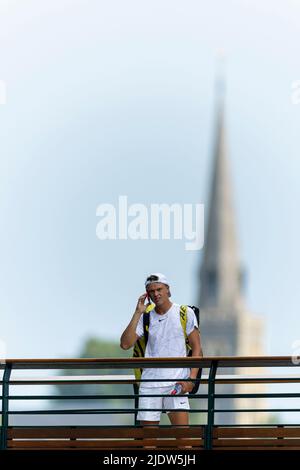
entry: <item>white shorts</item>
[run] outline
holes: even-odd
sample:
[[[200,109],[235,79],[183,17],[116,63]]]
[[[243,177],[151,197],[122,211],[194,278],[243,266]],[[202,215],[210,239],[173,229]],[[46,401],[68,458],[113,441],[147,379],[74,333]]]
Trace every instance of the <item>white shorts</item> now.
[[[189,402],[187,394],[184,396],[169,395],[174,386],[160,387],[143,387],[141,384],[139,392],[139,410],[149,409],[149,411],[138,411],[137,420],[144,421],[160,421],[161,413],[160,409],[165,409],[170,410],[165,412],[169,413],[174,409],[178,410],[181,409],[185,411],[190,409]],[[166,396],[156,397],[150,397],[146,395],[161,394]],[[159,409],[156,412],[155,409]]]

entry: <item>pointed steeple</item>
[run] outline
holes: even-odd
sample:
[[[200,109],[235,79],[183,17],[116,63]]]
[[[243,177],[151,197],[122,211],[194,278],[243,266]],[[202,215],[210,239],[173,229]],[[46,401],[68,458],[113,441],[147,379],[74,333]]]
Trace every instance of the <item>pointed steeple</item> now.
[[[218,87],[217,117],[213,169],[209,202],[209,210],[206,214],[206,232],[200,277],[201,284],[200,299],[201,308],[218,307],[225,310],[232,309],[239,304],[241,299],[240,278],[240,270],[233,204],[232,187],[229,171],[224,120],[224,83],[219,80]]]

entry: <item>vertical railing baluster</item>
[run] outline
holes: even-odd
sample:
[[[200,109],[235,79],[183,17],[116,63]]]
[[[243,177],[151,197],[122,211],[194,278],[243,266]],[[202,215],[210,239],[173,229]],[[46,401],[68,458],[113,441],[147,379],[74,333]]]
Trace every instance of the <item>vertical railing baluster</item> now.
[[[9,385],[10,377],[12,369],[12,364],[6,362],[3,376],[2,393],[2,417],[1,436],[0,449],[4,451],[7,447],[7,434],[9,419],[8,420],[9,400]]]
[[[138,410],[139,398],[138,399],[139,388],[137,383],[134,383],[133,386],[135,398],[134,396],[134,405],[135,409],[134,418],[134,425],[137,426],[139,425],[139,421],[137,419]]]
[[[208,413],[206,430],[205,437],[205,449],[208,450],[212,449],[213,439],[214,414],[215,402],[215,380],[218,364],[218,360],[213,360],[211,364],[209,375],[208,384]]]

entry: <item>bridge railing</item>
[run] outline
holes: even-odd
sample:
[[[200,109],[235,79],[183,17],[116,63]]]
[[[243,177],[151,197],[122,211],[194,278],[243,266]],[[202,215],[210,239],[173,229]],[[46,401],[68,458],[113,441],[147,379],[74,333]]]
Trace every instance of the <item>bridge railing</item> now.
[[[197,447],[207,449],[230,445],[231,447],[245,445],[245,438],[254,437],[253,445],[284,444],[300,449],[300,425],[288,426],[283,430],[284,424],[273,424],[267,433],[247,431],[250,427],[240,426],[235,431],[233,425],[229,431],[223,426],[216,426],[215,415],[221,413],[291,412],[296,413],[300,411],[300,406],[291,406],[283,408],[252,408],[240,410],[236,409],[216,408],[216,399],[238,399],[285,398],[287,404],[289,399],[300,398],[300,392],[292,393],[288,384],[300,383],[300,374],[285,373],[266,375],[265,369],[284,368],[289,371],[299,365],[289,357],[192,357],[187,358],[108,358],[86,359],[7,359],[1,362],[2,377],[0,381],[2,414],[0,449],[33,447],[40,436],[40,445],[54,446],[54,437],[60,434],[61,440],[55,438],[55,445],[60,447],[85,445],[94,446],[100,445],[100,436],[105,437],[104,431],[108,429],[107,425],[94,426],[85,426],[84,431],[74,430],[74,426],[65,427],[63,423],[47,426],[35,426],[31,423],[21,426],[12,425],[9,419],[15,415],[100,415],[131,414],[133,418],[131,430],[133,438],[146,437],[153,439],[153,429],[147,437],[135,419],[138,407],[138,393],[122,394],[94,394],[54,395],[20,394],[16,395],[11,393],[12,387],[27,386],[33,391],[42,385],[51,385],[63,387],[64,385],[133,384],[138,383],[132,373],[134,368],[158,367],[163,368],[191,367],[207,369],[209,374],[202,375],[199,393],[190,397],[196,404],[201,402],[201,406],[191,408],[190,413],[206,413],[207,423],[189,426],[196,429],[188,435],[199,439],[192,442]],[[78,400],[84,404],[89,400],[100,400],[100,404],[107,400],[132,400],[132,407],[122,408],[116,406],[91,408],[84,406],[78,409],[52,409],[34,410],[22,409],[17,411],[10,405],[17,402],[22,403],[26,400],[41,400],[54,401],[59,399],[66,400]],[[219,384],[286,384],[286,393],[217,393],[216,388]],[[19,376],[19,371],[26,373],[36,371],[47,372],[57,370],[74,372],[79,370],[90,371],[92,375]],[[124,426],[110,426],[109,436],[115,439],[109,441],[110,445],[120,445],[120,439],[125,433]],[[165,426],[166,431],[162,434],[163,438],[178,437],[184,435],[181,430],[175,432],[174,426]],[[256,376],[236,373],[229,375],[223,371],[236,371],[255,368]],[[168,446],[170,441],[163,439],[161,445]],[[207,393],[202,393],[203,385],[207,385]],[[129,445],[129,435],[123,445]],[[120,368],[128,373],[120,375]],[[95,438],[87,443],[89,435]],[[203,400],[206,400],[207,406],[203,408]],[[256,442],[259,435],[263,440]],[[110,372],[117,369],[119,374]],[[236,437],[233,442],[229,437]],[[104,373],[109,369],[110,375]],[[267,427],[262,422],[261,427]],[[88,433],[89,427],[93,433]]]

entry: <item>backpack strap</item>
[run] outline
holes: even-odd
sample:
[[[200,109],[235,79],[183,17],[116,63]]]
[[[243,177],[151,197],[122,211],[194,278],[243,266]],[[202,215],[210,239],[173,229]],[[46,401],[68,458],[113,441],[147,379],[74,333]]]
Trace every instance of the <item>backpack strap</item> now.
[[[144,338],[145,346],[146,346],[148,339],[149,333],[150,317],[149,312],[145,312],[143,315],[143,324]]]
[[[150,318],[150,313],[154,308],[155,306],[152,302],[146,309],[143,315],[143,328],[144,334],[145,346],[146,346],[148,339],[149,334]]]
[[[190,345],[189,344],[187,333],[186,328],[187,330],[187,310],[188,306],[186,305],[181,305],[180,308],[180,320],[181,324],[184,334],[187,352],[188,353],[191,349]]]

